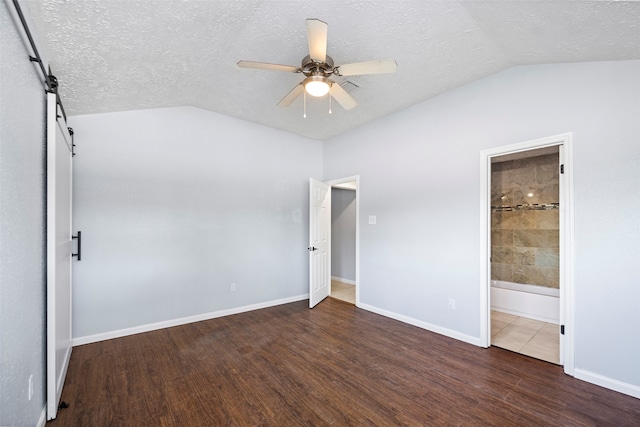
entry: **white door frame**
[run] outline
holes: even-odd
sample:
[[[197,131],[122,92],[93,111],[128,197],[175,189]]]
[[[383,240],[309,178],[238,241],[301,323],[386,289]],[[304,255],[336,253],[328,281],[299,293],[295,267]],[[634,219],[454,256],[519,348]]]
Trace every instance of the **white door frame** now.
[[[490,198],[491,190],[490,186],[491,158],[508,154],[557,145],[560,149],[560,162],[564,167],[564,172],[560,177],[560,324],[564,326],[565,333],[560,338],[560,362],[567,374],[573,376],[574,372],[574,235],[573,169],[573,163],[572,132],[481,151],[480,162],[481,175],[480,226],[481,232],[480,247],[481,265],[480,290],[480,317],[481,333],[480,340],[483,347],[490,347],[490,316],[491,312],[490,289],[490,234],[491,228],[490,213],[491,203]]]
[[[359,175],[356,175],[324,182],[332,187],[337,185],[355,181],[356,185],[355,191],[356,193],[356,226],[355,257],[355,272],[356,292],[355,303],[356,307],[360,307],[360,279],[359,264],[360,266],[359,257],[359,240],[360,232],[359,219],[360,215],[359,202],[360,196],[359,183],[360,179]],[[330,251],[329,256],[331,256],[331,246]]]

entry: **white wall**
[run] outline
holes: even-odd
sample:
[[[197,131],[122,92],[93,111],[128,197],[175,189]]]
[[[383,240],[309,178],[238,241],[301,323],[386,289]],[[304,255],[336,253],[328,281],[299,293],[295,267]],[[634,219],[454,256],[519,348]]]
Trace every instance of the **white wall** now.
[[[45,370],[46,362],[45,300],[46,296],[45,271],[45,101],[44,86],[36,68],[28,59],[29,52],[21,40],[20,31],[11,18],[13,7],[2,1],[0,5],[0,32],[1,50],[0,73],[0,426],[36,426],[44,412],[46,390]],[[34,379],[34,394],[32,400],[28,398],[28,382],[31,374]]]
[[[73,334],[76,339],[182,318],[308,294],[308,177],[322,174],[322,154],[320,142],[191,107],[175,108],[70,117],[77,144],[74,175],[74,228],[83,234],[82,262],[74,263],[74,301]],[[230,292],[231,283],[236,283],[237,292]]]
[[[361,199],[360,300],[365,305],[467,336],[472,341],[480,337],[479,159],[481,150],[568,132],[574,133],[575,249],[575,371],[621,384],[640,396],[640,220],[640,61],[519,66],[463,87],[330,140],[324,143],[324,176],[326,180],[359,174]],[[377,225],[367,225],[366,217],[377,214]],[[448,298],[456,298],[456,310],[447,309]]]
[[[355,268],[356,262],[355,256],[356,252],[356,192],[352,190],[347,190],[336,188],[332,188],[331,219],[331,274],[333,277],[340,278],[352,281],[356,280]]]

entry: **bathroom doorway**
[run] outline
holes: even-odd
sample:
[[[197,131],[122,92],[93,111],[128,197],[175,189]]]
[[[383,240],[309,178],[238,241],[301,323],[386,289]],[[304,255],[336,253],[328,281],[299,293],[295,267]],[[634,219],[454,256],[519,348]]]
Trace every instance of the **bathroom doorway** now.
[[[491,345],[499,347],[556,364],[560,363],[559,350],[560,342],[560,284],[559,239],[560,198],[559,183],[560,176],[559,145],[539,148],[491,157],[491,210],[490,214],[491,232],[490,266],[491,302]]]
[[[357,281],[357,275],[358,200],[358,185],[357,176],[343,179],[327,182],[332,187],[331,198],[331,287],[330,296],[349,303],[357,305],[357,296],[358,292]]]
[[[486,222],[484,249],[486,310],[486,344],[506,349],[560,365],[566,364],[566,328],[571,323],[569,314],[572,306],[570,251],[572,240],[570,222],[570,180],[567,174],[571,135],[566,134],[483,152],[485,183],[483,208]]]

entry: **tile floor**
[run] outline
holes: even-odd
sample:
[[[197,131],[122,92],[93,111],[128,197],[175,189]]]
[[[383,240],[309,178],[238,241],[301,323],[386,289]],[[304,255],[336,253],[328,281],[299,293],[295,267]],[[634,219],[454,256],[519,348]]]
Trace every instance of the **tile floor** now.
[[[495,346],[516,352],[553,363],[559,364],[559,326],[554,324],[534,320],[496,311],[491,311],[491,344]]]
[[[334,298],[342,300],[350,303],[355,305],[355,285],[346,284],[338,281],[332,280],[331,283],[331,292],[330,296]]]

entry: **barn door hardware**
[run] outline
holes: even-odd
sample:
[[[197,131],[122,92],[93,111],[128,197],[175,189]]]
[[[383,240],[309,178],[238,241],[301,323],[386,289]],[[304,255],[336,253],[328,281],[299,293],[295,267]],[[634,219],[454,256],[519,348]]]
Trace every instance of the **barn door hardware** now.
[[[78,251],[76,254],[72,254],[72,257],[77,257],[77,261],[81,261],[81,231],[78,231],[76,236],[72,236],[72,239],[76,239],[78,240],[78,244],[77,247]]]

